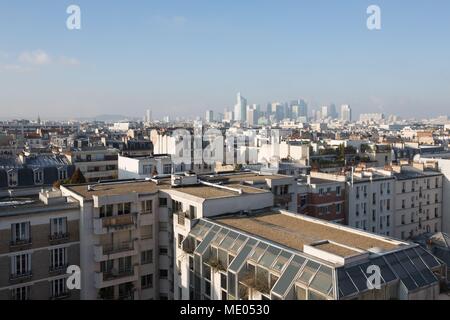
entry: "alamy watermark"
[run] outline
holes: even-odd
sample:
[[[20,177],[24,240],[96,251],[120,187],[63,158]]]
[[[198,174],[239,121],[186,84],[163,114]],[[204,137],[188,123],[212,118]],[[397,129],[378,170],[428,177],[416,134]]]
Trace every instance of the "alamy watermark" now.
[[[370,5],[367,9],[367,13],[369,16],[367,19],[367,28],[372,31],[373,30],[381,30],[381,8],[377,5]]]
[[[80,30],[81,28],[81,8],[77,5],[71,5],[67,7],[66,12],[69,16],[66,21],[66,25],[67,29],[72,30]]]

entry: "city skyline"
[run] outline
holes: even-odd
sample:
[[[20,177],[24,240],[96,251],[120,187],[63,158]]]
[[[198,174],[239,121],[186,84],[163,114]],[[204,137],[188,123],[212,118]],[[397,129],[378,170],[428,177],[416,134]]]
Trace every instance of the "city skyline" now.
[[[450,5],[447,1],[421,2],[410,8],[405,1],[377,1],[382,13],[382,30],[370,31],[366,26],[368,1],[349,1],[344,3],[286,1],[283,6],[265,1],[242,3],[232,5],[202,1],[188,4],[176,1],[170,3],[137,1],[133,6],[111,2],[105,12],[103,4],[77,1],[81,9],[81,30],[67,30],[66,25],[68,1],[49,0],[31,4],[20,1],[0,4],[0,35],[4,40],[0,46],[0,84],[3,88],[0,100],[0,119],[18,118],[67,119],[79,117],[93,117],[103,114],[122,114],[140,119],[147,109],[151,109],[154,118],[203,116],[206,110],[234,109],[236,92],[242,92],[251,104],[265,105],[269,102],[303,98],[309,102],[310,110],[330,103],[351,105],[354,119],[361,113],[378,112],[396,114],[406,118],[445,115],[450,103],[448,85],[450,77],[449,44],[443,40],[450,24],[445,15]]]

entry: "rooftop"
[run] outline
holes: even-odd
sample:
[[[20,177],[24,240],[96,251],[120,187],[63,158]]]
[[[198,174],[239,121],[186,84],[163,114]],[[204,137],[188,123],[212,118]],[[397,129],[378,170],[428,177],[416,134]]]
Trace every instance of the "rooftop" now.
[[[374,248],[378,248],[384,251],[390,251],[396,249],[403,243],[366,233],[349,228],[325,222],[299,215],[295,216],[278,212],[266,212],[252,216],[224,216],[213,219],[219,223],[267,239],[296,250],[303,251],[303,246],[326,240],[349,247],[365,251]],[[329,245],[320,249],[324,249],[334,251],[339,255],[354,255],[355,251],[346,249],[339,246],[339,250],[334,250],[337,246]]]

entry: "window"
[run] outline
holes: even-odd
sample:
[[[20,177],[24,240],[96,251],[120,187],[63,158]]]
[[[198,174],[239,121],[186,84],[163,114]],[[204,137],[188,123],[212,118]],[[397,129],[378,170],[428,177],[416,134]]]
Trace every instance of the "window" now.
[[[8,173],[8,186],[10,187],[14,187],[18,186],[17,172],[12,171]]]
[[[66,280],[64,277],[63,279],[59,279],[51,281],[51,296],[54,298],[56,298],[64,296],[67,294]]]
[[[143,171],[142,171],[144,175],[150,175],[152,172],[152,165],[143,165]]]
[[[58,173],[59,180],[63,180],[67,179],[67,170],[65,169],[60,169],[59,168]]]
[[[178,234],[178,248],[182,249],[180,248],[182,248],[182,243],[184,239],[184,236],[180,234]]]
[[[55,248],[57,249],[52,249],[50,252],[50,269],[51,271],[58,270],[62,268],[65,268],[67,264],[67,248]]]
[[[167,198],[159,198],[159,206],[162,207],[167,207]]]
[[[324,193],[324,191],[321,187],[319,190],[319,195],[323,195]]]
[[[227,278],[226,274],[222,273],[220,273],[220,278],[221,288],[225,290],[227,289]]]
[[[25,276],[31,274],[31,254],[19,254],[12,257],[11,258],[11,273],[12,277],[18,277]]]
[[[43,182],[43,172],[41,170],[38,170],[34,171],[34,183],[37,184],[42,184]]]
[[[336,204],[336,213],[339,214],[341,213],[341,204]]]
[[[141,202],[142,213],[145,214],[152,213],[153,209],[152,211],[153,205],[153,201],[151,200],[146,200]]]
[[[153,225],[148,225],[150,226],[142,226],[141,229],[141,238],[142,240],[149,239],[153,239]]]
[[[14,245],[21,244],[25,244],[31,242],[30,229],[30,222],[23,222],[21,223],[16,223],[12,224],[11,229],[11,243]]]
[[[391,203],[389,198],[388,200],[387,198],[387,202],[386,206],[387,210],[390,210]]]
[[[163,174],[168,175],[166,174],[171,174],[172,170],[172,165],[170,164],[164,164],[163,167]]]
[[[141,264],[149,264],[153,263],[153,250],[148,250],[141,252]]]
[[[149,274],[141,277],[141,285],[142,289],[146,289],[153,288],[153,274]]]
[[[168,270],[164,269],[160,269],[159,272],[160,275],[160,279],[167,279],[168,277]]]
[[[132,267],[131,268],[132,263],[132,259],[129,255],[128,257],[119,258],[119,273],[126,273],[131,271]]]
[[[191,205],[189,207],[189,215],[191,219],[195,219],[196,217],[196,207]]]
[[[56,239],[65,237],[67,234],[67,219],[66,217],[63,217],[59,218],[54,218],[50,220],[50,235],[51,239]]]
[[[23,286],[25,287],[16,288],[11,290],[12,298],[14,300],[21,300],[21,301],[25,300],[29,300],[31,295],[31,286]]]
[[[336,188],[336,196],[341,196],[341,188],[342,187],[338,186]]]
[[[159,247],[159,255],[164,255],[162,256],[168,255],[168,248],[166,247]]]
[[[168,231],[168,223],[166,222],[159,222],[159,231]]]

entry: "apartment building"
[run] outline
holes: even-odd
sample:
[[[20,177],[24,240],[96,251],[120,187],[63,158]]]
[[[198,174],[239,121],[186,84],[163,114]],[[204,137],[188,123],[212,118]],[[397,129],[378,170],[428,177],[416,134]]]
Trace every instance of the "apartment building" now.
[[[82,288],[80,299],[174,299],[174,288],[178,287],[174,280],[176,255],[174,251],[176,241],[183,241],[173,230],[173,213],[178,214],[177,222],[229,211],[238,212],[249,211],[272,206],[274,201],[273,194],[269,191],[237,184],[230,184],[225,186],[199,181],[197,175],[179,174],[167,179],[145,181],[104,183],[100,184],[61,187],[62,193],[76,200],[80,207],[80,266],[83,271],[81,278]]]
[[[100,180],[106,180],[117,179],[118,175],[118,150],[99,146],[87,147],[75,148],[65,154],[71,163],[75,165],[76,169],[79,168],[88,182],[97,182]]]
[[[409,239],[425,233],[434,233],[442,231],[443,219],[443,209],[442,205],[443,199],[443,175],[439,172],[426,169],[417,164],[413,166],[394,167],[394,175],[396,179],[395,190],[395,237],[401,239]]]
[[[346,223],[346,210],[345,205],[346,193],[345,195],[346,180],[345,176],[341,176],[335,175],[331,178],[329,174],[325,174],[317,172],[311,172],[310,177],[309,175],[306,182],[299,182],[298,191],[298,208],[296,212],[309,216],[337,223],[344,224]]]
[[[207,181],[226,185],[229,184],[235,184],[254,187],[260,189],[271,191],[274,196],[274,206],[278,206],[284,209],[295,211],[297,210],[297,184],[295,178],[291,176],[276,174],[268,174],[258,173],[247,171],[249,172],[222,174],[214,176],[202,176],[201,179]]]
[[[20,300],[79,299],[81,293],[77,290],[67,291],[66,278],[70,275],[66,274],[67,266],[80,264],[79,221],[79,204],[63,197],[60,192],[54,192],[42,191],[39,198],[34,198],[25,199],[21,198],[0,200],[0,300]]]
[[[317,219],[288,212],[263,209],[259,211],[246,214],[222,214],[180,222],[174,216],[174,231],[182,237],[176,249],[178,271],[175,275],[175,282],[180,284],[175,293],[175,299],[192,300],[340,300],[438,299],[440,292],[440,281],[446,281],[445,265],[418,245],[399,241]],[[380,289],[373,289],[368,284],[371,266],[379,267],[381,272]]]
[[[149,178],[155,176],[171,176],[173,164],[170,156],[166,155],[162,155],[146,156],[143,157],[139,156],[134,157],[128,156],[118,156],[118,175],[119,179],[142,179]]]
[[[347,224],[352,227],[378,234],[393,237],[395,224],[394,219],[395,206],[394,202],[395,190],[395,178],[391,172],[377,173],[379,172],[364,170],[357,171],[352,173],[346,187]]]

